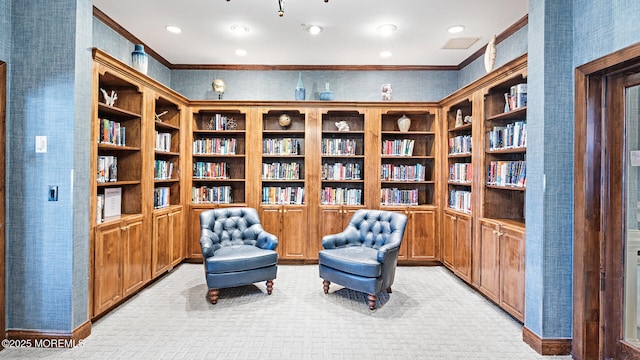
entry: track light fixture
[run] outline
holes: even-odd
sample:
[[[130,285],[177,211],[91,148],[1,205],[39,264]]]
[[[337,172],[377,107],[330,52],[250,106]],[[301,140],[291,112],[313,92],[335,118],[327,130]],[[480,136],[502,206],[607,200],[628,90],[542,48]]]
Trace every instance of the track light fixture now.
[[[281,17],[285,16],[284,15],[284,0],[277,0],[278,2],[278,8],[279,6],[278,15]],[[328,0],[324,0],[325,3],[327,3],[330,1]],[[228,2],[230,2],[230,0],[225,0]]]
[[[284,0],[278,0],[279,9],[278,14],[281,17],[283,17],[284,13]]]

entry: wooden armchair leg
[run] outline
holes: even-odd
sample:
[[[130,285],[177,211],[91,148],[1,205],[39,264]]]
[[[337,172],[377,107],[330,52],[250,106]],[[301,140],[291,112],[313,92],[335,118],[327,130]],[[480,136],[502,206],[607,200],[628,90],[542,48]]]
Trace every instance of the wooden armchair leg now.
[[[377,296],[373,294],[369,294],[368,296],[368,300],[369,308],[370,310],[374,310],[376,306]]]
[[[323,280],[323,289],[325,294],[328,294],[329,290],[330,282],[331,281]]]
[[[267,291],[268,295],[271,295],[273,290],[273,280],[268,280],[266,283]]]
[[[392,293],[392,291],[391,287],[388,287],[387,290],[388,293]]]
[[[216,304],[218,300],[219,296],[219,289],[215,288],[213,289],[209,289],[208,293],[208,297],[211,304]]]

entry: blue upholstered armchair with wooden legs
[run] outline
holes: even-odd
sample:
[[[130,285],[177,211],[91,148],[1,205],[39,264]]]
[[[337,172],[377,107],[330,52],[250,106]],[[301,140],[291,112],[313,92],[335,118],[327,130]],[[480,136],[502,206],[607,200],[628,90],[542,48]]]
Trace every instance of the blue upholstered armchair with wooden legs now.
[[[319,253],[319,270],[320,276],[323,280],[324,293],[328,294],[330,283],[333,282],[353,290],[367,293],[369,307],[372,311],[376,308],[377,294],[384,290],[391,293],[391,286],[394,281],[399,249],[402,241],[408,217],[400,213],[378,210],[368,210],[362,209],[355,212],[345,230],[341,233],[324,236],[322,240],[323,249]]]
[[[219,289],[247,285],[266,280],[267,294],[271,295],[273,288],[273,281],[276,277],[278,256],[276,250],[279,241],[276,236],[265,231],[262,227],[257,211],[252,208],[239,208],[221,208],[203,211],[200,215],[201,233],[200,241],[204,264],[209,300],[212,304],[216,304],[219,296]]]

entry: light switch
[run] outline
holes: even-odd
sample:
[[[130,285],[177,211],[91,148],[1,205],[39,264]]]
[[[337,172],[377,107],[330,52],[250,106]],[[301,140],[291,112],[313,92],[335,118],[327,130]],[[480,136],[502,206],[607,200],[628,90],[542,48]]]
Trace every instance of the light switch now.
[[[45,136],[36,136],[36,153],[46,153],[47,151],[47,137]]]

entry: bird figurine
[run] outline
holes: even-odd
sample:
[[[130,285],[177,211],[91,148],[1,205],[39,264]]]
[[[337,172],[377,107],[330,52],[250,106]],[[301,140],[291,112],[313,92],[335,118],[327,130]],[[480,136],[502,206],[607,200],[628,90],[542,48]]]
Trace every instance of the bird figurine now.
[[[104,99],[105,104],[109,106],[114,106],[115,102],[117,99],[117,94],[116,92],[112,90],[110,96],[105,89],[101,88],[100,89],[101,93],[102,92]]]

